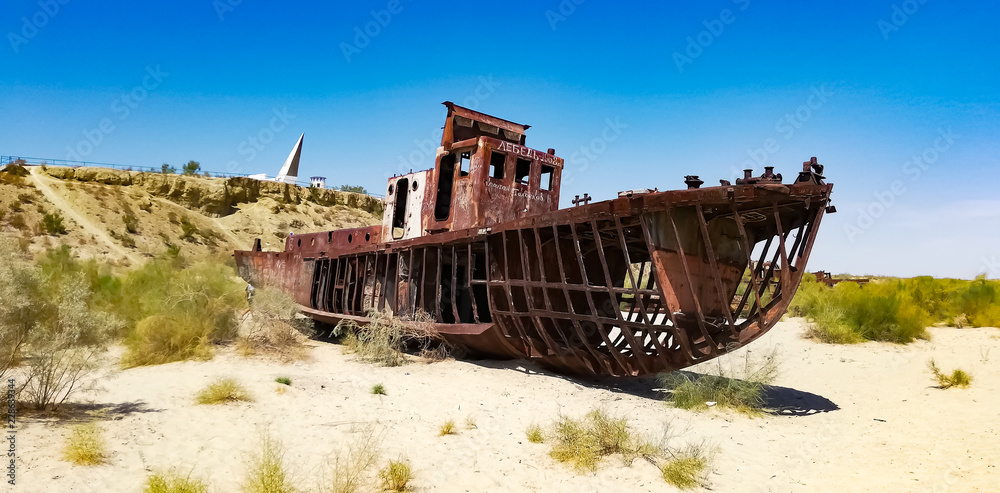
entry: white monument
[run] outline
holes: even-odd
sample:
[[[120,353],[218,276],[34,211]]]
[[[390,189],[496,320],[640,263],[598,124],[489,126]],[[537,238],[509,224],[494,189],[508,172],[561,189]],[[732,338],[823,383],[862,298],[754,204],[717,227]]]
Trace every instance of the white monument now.
[[[294,185],[297,180],[298,170],[304,133],[300,137],[275,178],[271,179],[267,178],[265,173],[250,175],[250,178],[266,181],[274,181]]]
[[[315,176],[310,179],[311,183],[311,187],[313,188],[326,189],[325,183],[327,177]]]

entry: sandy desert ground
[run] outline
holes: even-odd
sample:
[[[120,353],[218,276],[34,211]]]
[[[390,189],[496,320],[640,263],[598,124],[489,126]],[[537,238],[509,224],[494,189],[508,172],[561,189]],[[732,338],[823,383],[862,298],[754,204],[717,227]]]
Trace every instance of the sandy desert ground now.
[[[577,417],[596,407],[627,417],[634,428],[659,437],[668,423],[674,445],[705,441],[717,450],[708,479],[712,491],[791,491],[997,491],[1000,474],[1000,329],[931,328],[932,340],[906,345],[871,343],[848,346],[824,345],[801,338],[806,326],[801,319],[789,319],[743,351],[765,351],[776,346],[781,360],[781,374],[769,395],[779,412],[755,418],[725,411],[692,412],[673,408],[662,401],[654,379],[586,381],[561,377],[522,361],[450,361],[381,368],[357,362],[338,345],[313,342],[312,361],[289,364],[240,357],[232,350],[222,350],[213,361],[176,363],[121,371],[78,400],[94,403],[65,418],[23,416],[18,424],[18,485],[4,489],[21,492],[140,491],[148,471],[173,467],[209,481],[213,492],[238,491],[248,456],[257,447],[263,428],[283,441],[287,459],[301,487],[314,491],[325,461],[362,426],[373,423],[384,437],[382,460],[406,456],[415,470],[414,490],[458,492],[530,491],[547,492],[674,491],[651,464],[639,459],[630,467],[608,458],[596,473],[580,474],[548,457],[549,446],[527,442],[524,429],[531,423],[550,424],[562,413]],[[60,450],[74,421],[98,414],[112,453],[106,466],[74,466],[60,459]],[[219,376],[237,377],[255,394],[256,402],[216,406],[195,405],[194,393]],[[961,366],[976,378],[969,389],[935,389],[926,365],[931,357],[945,370]],[[459,434],[439,437],[439,426],[453,418]],[[276,392],[275,377],[290,376],[294,385],[284,393]],[[375,383],[383,383],[388,395],[371,395]]]

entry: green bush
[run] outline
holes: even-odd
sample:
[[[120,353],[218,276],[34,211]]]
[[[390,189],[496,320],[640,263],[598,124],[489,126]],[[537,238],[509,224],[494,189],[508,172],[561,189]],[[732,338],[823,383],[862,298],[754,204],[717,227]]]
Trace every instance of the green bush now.
[[[47,234],[52,235],[61,235],[66,234],[67,230],[63,224],[63,217],[57,212],[52,213],[48,213],[43,216],[43,225]]]
[[[630,465],[637,457],[645,457],[651,459],[660,455],[663,450],[636,435],[629,429],[626,418],[612,418],[600,410],[593,410],[582,420],[562,416],[555,426],[554,441],[550,456],[560,462],[570,463],[579,471],[595,470],[605,456],[620,454],[625,464]]]
[[[208,489],[207,484],[200,480],[170,472],[165,474],[159,473],[150,474],[147,478],[143,493],[207,493]]]

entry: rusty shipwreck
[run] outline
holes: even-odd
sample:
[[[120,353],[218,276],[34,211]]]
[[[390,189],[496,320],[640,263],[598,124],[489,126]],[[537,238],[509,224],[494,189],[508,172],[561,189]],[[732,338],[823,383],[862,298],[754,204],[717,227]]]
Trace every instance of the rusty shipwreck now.
[[[686,176],[686,189],[621,191],[616,199],[558,209],[564,161],[551,149],[545,152],[524,146],[527,127],[446,102],[447,115],[433,169],[392,177],[387,183],[383,223],[375,226],[287,236],[284,252],[261,252],[259,239],[252,250],[234,252],[241,277],[254,284],[271,283],[293,293],[306,315],[325,324],[349,319],[364,324],[368,309],[389,310],[405,320],[419,310],[428,313],[445,339],[483,357],[528,358],[559,372],[589,375],[635,376],[682,368],[707,360],[751,342],[771,328],[784,313],[801,280],[824,213],[834,211],[830,203],[832,184],[824,183],[823,168],[812,157],[787,185],[770,167],[756,178],[749,169],[735,184],[720,179],[721,186],[703,187],[697,176]]]

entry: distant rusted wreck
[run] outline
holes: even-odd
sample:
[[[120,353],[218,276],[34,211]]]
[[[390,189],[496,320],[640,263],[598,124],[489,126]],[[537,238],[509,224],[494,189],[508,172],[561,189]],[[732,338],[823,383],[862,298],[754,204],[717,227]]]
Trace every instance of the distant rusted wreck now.
[[[800,282],[824,213],[834,211],[829,204],[832,185],[824,182],[823,167],[812,157],[789,185],[768,166],[761,177],[749,172],[735,183],[703,188],[698,176],[686,176],[687,189],[674,191],[636,190],[621,192],[617,199],[558,209],[563,161],[552,148],[544,152],[524,146],[527,127],[446,102],[447,116],[434,168],[389,179],[382,225],[289,236],[283,252],[262,252],[258,239],[253,250],[234,253],[242,276],[251,283],[272,283],[292,292],[308,316],[328,324],[350,319],[364,324],[367,309],[388,309],[405,320],[421,309],[436,321],[435,328],[449,341],[488,358],[528,358],[559,372],[589,375],[635,376],[682,368],[719,356],[759,337],[780,320]]]

